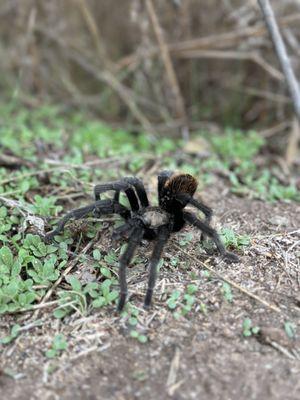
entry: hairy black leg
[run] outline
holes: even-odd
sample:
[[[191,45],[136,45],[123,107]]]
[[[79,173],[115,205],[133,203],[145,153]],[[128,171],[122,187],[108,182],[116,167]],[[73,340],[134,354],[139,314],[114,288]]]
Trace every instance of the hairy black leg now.
[[[183,204],[187,204],[188,203],[192,205],[201,211],[202,211],[205,216],[205,224],[210,225],[213,212],[213,210],[202,202],[193,198],[193,197],[187,194],[178,194],[176,197],[177,200],[183,202]],[[205,240],[206,236],[204,232],[201,233],[200,241],[202,242]]]
[[[154,247],[150,261],[149,273],[149,277],[147,290],[144,303],[144,308],[147,309],[150,307],[154,288],[157,276],[157,266],[161,257],[164,245],[165,245],[169,237],[171,229],[167,225],[160,228],[157,236],[157,240],[155,243]]]
[[[211,227],[204,222],[199,219],[193,214],[189,212],[185,211],[183,211],[183,217],[186,222],[197,227],[199,229],[205,234],[210,237],[211,237],[220,253],[226,262],[237,262],[239,261],[238,257],[234,254],[230,252],[226,251],[226,250],[217,232]]]
[[[114,195],[114,201],[118,202],[119,204],[120,196],[120,191],[116,191]]]
[[[118,305],[117,310],[121,312],[125,304],[127,293],[126,270],[127,265],[129,264],[132,258],[137,247],[141,241],[143,236],[144,231],[141,226],[136,226],[131,234],[127,247],[125,251],[122,255],[120,259],[119,266],[119,276],[120,292]]]
[[[133,186],[135,188],[137,196],[138,196],[140,203],[142,207],[147,207],[149,206],[149,202],[146,191],[144,185],[141,180],[136,177],[125,177],[124,180],[126,182]]]
[[[115,196],[115,200],[120,198],[119,197],[120,191],[124,191],[127,196],[129,202],[132,210],[135,211],[139,210],[139,205],[137,197],[134,191],[126,181],[120,180],[122,181],[118,181],[101,184],[95,186],[94,188],[94,192],[95,200],[98,201],[100,200],[100,195],[105,192],[108,191],[113,190],[111,191],[116,191]]]
[[[128,219],[130,216],[130,211],[124,206],[118,203],[113,200],[100,200],[90,205],[73,210],[68,213],[59,221],[57,227],[53,231],[46,234],[45,239],[46,241],[50,241],[64,229],[64,227],[69,220],[74,218],[76,220],[85,217],[96,209],[103,215],[116,213],[122,216],[123,218]]]
[[[124,224],[120,226],[115,229],[112,235],[112,239],[114,240],[118,240],[121,237],[129,233],[129,234],[133,231],[134,227],[134,220],[130,220]]]
[[[201,211],[202,211],[205,216],[205,221],[208,225],[210,223],[212,216],[213,212],[211,208],[206,205],[202,202],[193,198],[193,197],[188,194],[183,193],[176,195],[176,199],[186,205],[188,203],[199,209]]]
[[[158,193],[159,205],[161,202],[161,193],[164,186],[166,182],[174,173],[173,171],[169,170],[164,170],[160,172],[158,176],[158,188],[157,186]]]

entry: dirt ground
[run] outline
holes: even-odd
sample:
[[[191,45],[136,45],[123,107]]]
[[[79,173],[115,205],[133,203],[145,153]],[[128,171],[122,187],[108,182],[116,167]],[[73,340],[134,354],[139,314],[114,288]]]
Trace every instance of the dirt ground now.
[[[222,226],[231,227],[234,231],[251,236],[251,244],[240,251],[241,263],[228,266],[217,255],[209,256],[198,250],[199,233],[190,228],[185,229],[194,233],[193,240],[184,247],[186,251],[258,297],[258,301],[236,288],[232,288],[233,302],[227,301],[222,292],[222,281],[212,275],[208,277],[203,274],[204,268],[175,247],[182,234],[174,235],[166,248],[164,265],[160,272],[156,288],[153,308],[148,312],[141,310],[138,317],[138,327],[150,340],[144,344],[130,337],[128,323],[110,308],[84,316],[76,313],[62,321],[54,319],[51,310],[45,310],[38,316],[43,324],[37,327],[31,326],[35,321],[32,313],[16,316],[2,317],[0,323],[1,336],[8,333],[8,327],[17,322],[28,327],[12,344],[1,348],[0,398],[5,400],[52,399],[115,399],[120,400],[143,399],[220,399],[224,400],[257,399],[300,399],[300,342],[299,337],[300,297],[299,293],[300,281],[300,205],[295,203],[269,203],[237,197],[229,193],[221,181],[205,193],[204,198],[215,210],[215,224],[218,229]],[[166,305],[166,293],[170,294],[175,289],[183,290],[188,283],[200,283],[196,305],[188,315],[177,320]],[[129,288],[135,295],[130,299],[136,306],[141,307],[147,275],[145,265],[129,269]],[[45,358],[45,352],[56,332],[63,332],[69,343],[68,349],[59,357],[52,360]],[[247,316],[260,328],[259,335],[243,336],[243,321]],[[284,325],[287,321],[296,325],[296,334],[292,339],[285,334]],[[150,246],[145,242],[138,252],[144,256],[149,254]],[[100,239],[103,247],[111,232],[108,228]],[[175,255],[182,261],[175,268],[169,261]],[[200,301],[206,304],[207,314],[200,311]],[[191,277],[193,271],[197,278]]]

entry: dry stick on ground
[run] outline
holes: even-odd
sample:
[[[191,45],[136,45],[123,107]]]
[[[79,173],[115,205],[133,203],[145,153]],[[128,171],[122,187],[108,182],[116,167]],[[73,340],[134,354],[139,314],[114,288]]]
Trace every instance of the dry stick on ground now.
[[[169,82],[172,91],[175,98],[176,104],[176,114],[178,118],[183,119],[185,125],[187,122],[187,118],[185,110],[184,103],[174,68],[169,52],[168,48],[164,39],[164,36],[156,13],[154,7],[152,0],[146,0],[146,5],[148,14],[152,24],[153,28],[159,47],[161,55]]]
[[[225,282],[226,282],[243,293],[264,305],[265,306],[278,313],[284,314],[284,312],[279,308],[269,303],[265,300],[254,294],[250,292],[246,289],[242,287],[230,279],[224,276],[206,264],[200,261],[195,257],[190,254],[184,250],[179,246],[175,244],[173,244],[173,246],[192,260],[199,264],[212,273],[217,277]]]
[[[11,154],[6,154],[4,153],[0,155],[0,166],[4,166],[6,168],[18,169],[22,166],[24,166],[28,168],[33,168],[37,166],[36,162],[30,161],[25,159]],[[2,152],[6,150],[1,149]]]

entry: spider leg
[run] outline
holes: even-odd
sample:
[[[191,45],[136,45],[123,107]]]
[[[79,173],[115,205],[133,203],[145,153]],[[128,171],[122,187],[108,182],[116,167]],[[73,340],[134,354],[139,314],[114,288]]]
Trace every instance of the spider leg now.
[[[158,188],[157,186],[158,193],[159,205],[161,202],[161,193],[162,189],[164,186],[166,182],[174,173],[173,171],[169,170],[164,170],[160,172],[158,176]]]
[[[220,253],[226,262],[237,262],[239,261],[238,257],[234,254],[230,252],[226,251],[226,250],[217,232],[205,222],[199,219],[193,214],[189,212],[185,211],[183,211],[183,217],[186,222],[190,224],[195,226],[203,232],[208,236],[211,237]]]
[[[118,305],[116,309],[120,312],[123,308],[125,304],[127,293],[126,270],[127,265],[129,264],[132,258],[137,247],[140,243],[143,237],[144,229],[140,226],[136,226],[130,236],[129,241],[127,247],[125,251],[122,255],[120,259],[119,266],[119,276],[120,292]]]
[[[95,210],[95,209],[103,215],[117,213],[115,214],[120,214],[123,218],[127,219],[130,215],[130,211],[124,206],[118,203],[113,200],[99,200],[92,204],[87,206],[72,210],[63,217],[58,223],[57,227],[52,231],[45,235],[45,241],[50,241],[64,229],[64,227],[69,220],[74,218],[76,220],[82,218],[86,216]]]
[[[134,227],[132,220],[130,220],[124,224],[120,226],[115,229],[112,235],[112,240],[117,240],[121,237],[128,233],[132,234],[130,233],[133,231]]]
[[[137,196],[138,196],[140,203],[142,207],[147,207],[149,206],[149,202],[145,188],[143,183],[139,178],[135,177],[125,177],[124,180],[126,182],[133,186],[135,188]]]
[[[144,303],[144,308],[147,309],[150,307],[154,288],[157,276],[157,266],[161,257],[164,245],[166,244],[170,235],[170,229],[168,225],[161,227],[159,231],[157,236],[157,240],[155,243],[154,247],[150,261],[148,285]]]
[[[95,186],[94,188],[94,192],[95,200],[98,201],[100,200],[100,195],[105,192],[111,190],[116,192],[114,198],[115,201],[118,201],[120,192],[121,191],[123,190],[127,196],[129,202],[132,210],[135,211],[139,210],[139,205],[137,197],[134,191],[126,181],[120,180],[122,181],[118,181],[101,184]]]
[[[201,201],[195,199],[191,196],[187,194],[177,194],[176,199],[179,201],[184,203],[182,204],[188,203],[192,205],[201,211],[202,211],[205,216],[205,224],[210,225],[213,213],[213,210]],[[201,234],[200,241],[202,242],[206,239],[206,235],[203,231]]]
[[[141,180],[136,177],[126,177],[122,179],[122,180],[105,184],[95,185],[94,191],[95,199],[98,200],[100,199],[100,194],[106,191],[111,190],[115,190],[114,200],[119,202],[120,191],[123,190],[127,196],[133,211],[136,211],[140,209],[139,202],[142,207],[146,207],[149,206],[149,203],[145,188]]]

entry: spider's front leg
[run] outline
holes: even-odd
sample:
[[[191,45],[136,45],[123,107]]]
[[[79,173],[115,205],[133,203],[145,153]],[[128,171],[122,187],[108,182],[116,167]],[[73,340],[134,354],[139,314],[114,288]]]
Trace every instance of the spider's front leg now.
[[[122,181],[118,181],[101,184],[95,186],[94,188],[94,192],[95,200],[98,201],[100,200],[100,195],[105,192],[110,191],[115,191],[114,200],[115,201],[119,202],[119,199],[120,191],[124,191],[127,196],[128,200],[133,211],[137,211],[139,209],[139,205],[137,197],[134,191],[126,181],[120,180]],[[97,214],[97,208],[94,213]]]
[[[112,182],[96,185],[94,188],[95,201],[100,200],[100,195],[107,191],[115,191],[114,200],[119,202],[120,191],[124,191],[127,197],[130,204],[132,210],[135,211],[139,210],[140,206],[145,207],[149,206],[149,203],[145,188],[141,180],[136,177],[126,177],[118,181]]]
[[[155,243],[154,247],[150,261],[149,272],[149,277],[147,290],[144,303],[144,309],[148,310],[150,307],[154,288],[157,276],[157,268],[159,261],[161,258],[164,245],[166,244],[170,235],[171,228],[167,225],[161,227],[157,235],[157,239]]]
[[[226,250],[217,232],[203,221],[199,220],[195,215],[189,212],[185,211],[183,213],[183,217],[186,222],[194,226],[195,226],[212,239],[224,260],[229,263],[236,262],[234,263],[239,262],[239,258],[233,253],[226,251]]]
[[[119,276],[120,292],[118,305],[117,309],[120,313],[124,307],[127,295],[126,269],[132,258],[137,247],[140,243],[143,237],[144,231],[143,227],[137,225],[132,232],[129,238],[129,242],[125,251],[122,255],[120,259],[119,266]]]
[[[69,220],[74,219],[76,220],[85,217],[96,209],[103,215],[111,214],[115,213],[121,215],[125,219],[130,218],[130,211],[124,206],[112,200],[100,200],[90,205],[73,210],[66,214],[58,223],[57,227],[52,231],[46,234],[44,238],[45,242],[51,242],[55,236],[59,234],[63,231],[66,224]]]

